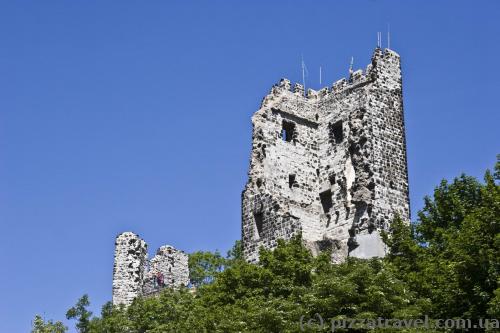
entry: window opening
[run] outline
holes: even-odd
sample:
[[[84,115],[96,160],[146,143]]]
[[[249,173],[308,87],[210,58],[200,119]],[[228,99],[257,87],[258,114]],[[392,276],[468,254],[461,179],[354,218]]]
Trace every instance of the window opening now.
[[[296,141],[295,140],[296,133],[295,130],[295,124],[292,122],[287,121],[283,121],[282,126],[282,137],[283,141],[288,142]]]
[[[254,213],[254,219],[257,229],[259,237],[262,233],[263,225],[263,213],[261,212],[257,213]]]
[[[321,193],[320,194],[320,198],[323,210],[326,215],[333,206],[332,196],[332,192],[329,190],[328,190]]]
[[[296,183],[296,175],[294,174],[290,174],[289,177],[288,182],[290,190],[291,189],[293,188],[293,187]]]
[[[335,123],[330,125],[330,135],[332,142],[337,143],[341,143],[343,140],[343,128],[342,121],[339,121]]]

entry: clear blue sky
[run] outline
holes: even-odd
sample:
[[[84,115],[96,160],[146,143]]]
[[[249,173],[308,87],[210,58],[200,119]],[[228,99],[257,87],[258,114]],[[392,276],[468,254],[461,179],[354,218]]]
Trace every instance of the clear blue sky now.
[[[299,82],[301,53],[309,69],[308,85],[318,88],[318,67],[323,66],[323,81],[329,84],[347,74],[350,57],[354,55],[355,67],[365,68],[376,44],[376,31],[382,31],[385,46],[388,22],[392,30],[392,48],[402,55],[412,214],[422,206],[422,199],[443,178],[451,178],[462,172],[481,177],[485,169],[492,166],[499,150],[500,38],[500,1],[388,1],[358,1],[204,1],[1,1],[0,15],[0,332],[26,332],[35,313],[62,320],[66,311],[84,292],[89,294],[95,313],[111,296],[114,237],[125,229],[138,233],[150,244],[150,252],[167,243],[189,252],[202,249],[226,251],[240,235],[240,194],[246,179],[251,140],[250,117],[272,85],[284,76]]]

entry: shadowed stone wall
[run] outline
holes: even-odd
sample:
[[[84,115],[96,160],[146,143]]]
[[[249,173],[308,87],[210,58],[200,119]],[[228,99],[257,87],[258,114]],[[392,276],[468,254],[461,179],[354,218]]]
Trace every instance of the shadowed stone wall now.
[[[398,213],[404,220],[409,221],[409,207],[406,150],[402,98],[402,81],[399,55],[390,49],[382,50],[377,48],[365,71],[360,70],[350,73],[349,80],[341,79],[330,88],[324,88],[318,91],[308,90],[305,96],[303,86],[296,83],[292,89],[291,82],[283,78],[263,100],[261,107],[252,117],[253,129],[252,148],[248,181],[242,194],[242,238],[245,258],[251,262],[257,261],[259,247],[275,248],[277,239],[288,239],[300,232],[306,245],[316,254],[321,250],[333,248],[332,262],[342,262],[348,255],[365,258],[384,255],[385,247],[381,241],[379,231],[387,229],[394,214]]]

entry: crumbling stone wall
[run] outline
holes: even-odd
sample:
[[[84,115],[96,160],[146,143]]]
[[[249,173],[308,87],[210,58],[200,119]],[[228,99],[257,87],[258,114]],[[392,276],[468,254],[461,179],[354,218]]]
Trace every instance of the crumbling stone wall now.
[[[273,248],[279,238],[288,239],[300,232],[306,245],[315,253],[327,248],[333,248],[332,262],[341,262],[349,255],[365,258],[384,255],[385,249],[380,237],[380,231],[388,228],[391,220],[397,212],[404,220],[409,221],[409,206],[406,149],[402,100],[402,81],[399,55],[390,49],[382,50],[377,48],[365,71],[360,70],[350,73],[349,80],[341,79],[330,88],[324,88],[318,91],[309,89],[305,97],[303,85],[295,84],[293,90],[290,81],[282,79],[263,100],[261,107],[252,117],[253,129],[252,149],[248,181],[242,194],[242,238],[245,258],[251,262],[257,261],[259,247]]]
[[[115,252],[113,276],[113,286],[112,301],[114,305],[123,304],[129,305],[137,296],[141,295],[142,289],[142,283],[144,275],[144,270],[147,259],[147,244],[137,235],[131,232],[125,232],[117,236],[115,243]]]
[[[189,285],[188,255],[181,251],[169,245],[166,245],[159,248],[156,254],[149,262],[149,267],[145,275],[143,286],[143,295],[147,295],[156,293],[162,288],[155,279],[158,275],[158,273],[162,274],[166,286],[177,288]]]
[[[169,245],[162,246],[157,251],[156,255],[148,261],[147,246],[146,242],[137,235],[131,232],[125,232],[117,236],[115,244],[115,252],[113,276],[113,292],[112,301],[113,305],[117,305],[121,304],[128,305],[138,296],[147,296],[156,294],[164,288],[178,288],[189,285],[189,278],[188,255],[181,251]],[[159,272],[163,276],[164,285],[158,283]]]

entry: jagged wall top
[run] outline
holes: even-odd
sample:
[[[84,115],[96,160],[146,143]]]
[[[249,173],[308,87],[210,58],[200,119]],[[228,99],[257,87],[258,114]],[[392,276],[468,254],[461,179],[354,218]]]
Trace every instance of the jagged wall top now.
[[[264,97],[261,106],[262,107],[268,106],[273,99],[284,92],[291,92],[298,97],[302,97],[306,101],[317,101],[329,96],[343,93],[347,90],[355,88],[375,80],[377,76],[377,62],[392,58],[396,59],[399,65],[400,58],[399,54],[390,49],[384,49],[376,48],[373,54],[371,63],[367,65],[365,70],[359,69],[350,73],[349,79],[342,78],[333,83],[331,87],[326,86],[317,91],[308,87],[306,94],[304,94],[304,86],[299,83],[294,83],[293,88],[290,80],[283,78],[276,84],[271,89],[268,95]]]

